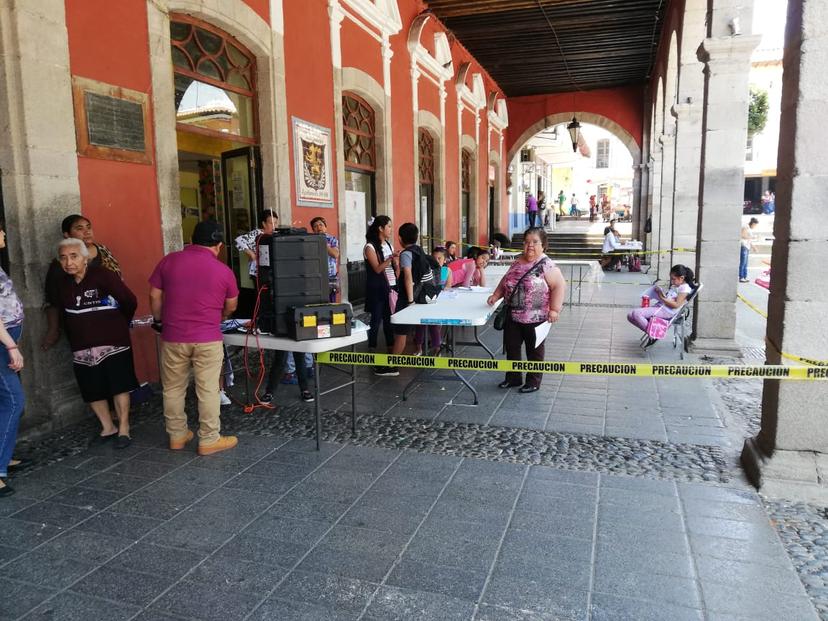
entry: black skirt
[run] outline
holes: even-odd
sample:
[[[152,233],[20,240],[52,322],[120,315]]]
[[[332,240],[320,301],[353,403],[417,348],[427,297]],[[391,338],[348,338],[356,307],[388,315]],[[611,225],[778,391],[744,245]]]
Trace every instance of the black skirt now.
[[[74,362],[74,369],[75,376],[84,402],[88,403],[96,401],[107,400],[115,395],[131,391],[138,387],[138,383],[134,368],[133,354],[131,348],[110,355],[102,359],[98,364],[91,366]]]

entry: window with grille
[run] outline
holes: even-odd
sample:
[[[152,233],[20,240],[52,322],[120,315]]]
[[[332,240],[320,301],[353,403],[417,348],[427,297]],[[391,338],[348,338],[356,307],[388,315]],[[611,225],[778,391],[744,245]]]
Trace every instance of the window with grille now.
[[[373,108],[361,98],[353,94],[343,94],[342,100],[343,114],[343,138],[345,161],[346,166],[356,169],[370,171],[376,171],[376,157],[375,114]]]
[[[471,192],[471,152],[467,149],[463,149],[461,153],[461,188],[463,192]]]
[[[419,179],[421,184],[434,184],[434,140],[429,131],[421,128],[419,132],[418,148],[419,154]]]
[[[215,27],[185,15],[173,15],[170,24],[171,51],[174,76],[177,129],[199,133],[231,135],[235,141],[254,142],[257,134],[255,103],[256,58],[233,38]]]
[[[609,166],[610,140],[606,139],[597,140],[596,159],[596,168],[608,168]]]

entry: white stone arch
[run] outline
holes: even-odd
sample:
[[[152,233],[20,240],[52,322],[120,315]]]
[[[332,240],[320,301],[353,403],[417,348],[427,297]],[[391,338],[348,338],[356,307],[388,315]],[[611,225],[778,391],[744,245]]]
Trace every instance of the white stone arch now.
[[[426,13],[416,17],[410,27],[407,40],[407,46],[412,58],[412,62],[419,65],[428,71],[441,82],[448,80],[453,75],[453,61],[447,36],[444,31],[435,32],[434,37],[434,55],[430,54],[428,50],[421,42],[421,36],[426,23],[432,18],[432,14]]]
[[[667,65],[664,80],[664,97],[662,114],[664,126],[663,133],[670,135],[674,135],[675,122],[675,118],[671,113],[671,109],[678,102],[676,101],[678,90],[678,51],[676,30],[671,33],[668,55]]]
[[[465,149],[471,153],[470,188],[469,231],[469,243],[473,244],[477,244],[479,239],[479,192],[478,171],[479,165],[478,148],[478,144],[474,138],[467,134],[461,134],[458,155],[458,189],[459,220],[460,222],[459,231],[462,231],[462,180],[461,176],[462,158],[462,151]],[[461,238],[460,234],[457,239]]]
[[[655,139],[657,142],[659,136],[664,132],[664,83],[662,77],[660,76],[657,83],[655,107],[655,122],[653,134],[655,135]]]
[[[369,74],[359,69],[351,67],[342,67],[342,96],[350,92],[364,99],[373,108],[375,115],[375,129],[376,161],[375,184],[377,214],[392,215],[391,198],[389,194],[388,176],[390,169],[391,154],[386,152],[385,143],[385,132],[386,100],[383,87]],[[344,158],[342,158],[342,167],[338,172],[338,176],[341,180],[344,167]],[[344,183],[339,183],[343,190],[344,200]],[[342,152],[342,145],[338,145],[338,150]],[[344,219],[344,212],[339,217]]]
[[[445,221],[446,210],[445,205],[445,186],[444,145],[443,126],[438,118],[430,111],[418,110],[416,122],[419,136],[419,129],[427,129],[434,140],[434,203],[436,218],[434,225],[434,236],[439,239],[445,239],[446,232]],[[420,186],[418,177],[417,182],[416,205],[420,205]],[[418,147],[415,162],[415,170],[419,175],[419,149]],[[418,226],[420,226],[419,219],[419,207],[416,211],[418,218]],[[425,231],[421,230],[421,235],[426,235]]]
[[[603,128],[615,135],[627,148],[632,156],[634,165],[638,165],[641,161],[641,149],[637,141],[629,132],[616,122],[604,116],[592,112],[576,111],[569,111],[552,114],[540,119],[525,130],[515,142],[508,152],[507,161],[511,162],[529,140],[538,133],[546,128],[561,124],[569,123],[574,115],[582,123],[588,123]]]
[[[283,27],[279,19],[282,14],[282,0],[272,0],[271,13],[275,16],[273,25],[269,24],[242,0],[224,0],[214,3],[206,3],[201,0],[147,0],[147,7],[152,88],[153,125],[155,138],[156,164],[163,245],[165,253],[178,249],[182,246],[174,92],[170,34],[170,13],[187,14],[211,24],[235,38],[255,56],[257,69],[257,101],[264,195],[262,203],[278,210],[283,220],[291,222],[289,144],[285,84]]]

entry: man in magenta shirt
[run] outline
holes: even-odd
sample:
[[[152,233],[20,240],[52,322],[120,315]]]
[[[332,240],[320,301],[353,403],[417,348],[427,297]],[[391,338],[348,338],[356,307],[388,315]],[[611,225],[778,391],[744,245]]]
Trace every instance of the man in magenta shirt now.
[[[223,243],[222,226],[213,220],[197,223],[192,236],[192,245],[163,257],[150,278],[150,306],[155,323],[160,323],[162,340],[161,369],[166,429],[170,437],[170,450],[181,450],[194,436],[189,429],[184,407],[190,367],[194,374],[199,414],[199,455],[206,455],[233,448],[237,443],[236,436],[220,436],[220,375],[223,358],[222,335],[220,329],[221,320],[231,315],[236,310],[239,291],[232,271],[217,258]]]

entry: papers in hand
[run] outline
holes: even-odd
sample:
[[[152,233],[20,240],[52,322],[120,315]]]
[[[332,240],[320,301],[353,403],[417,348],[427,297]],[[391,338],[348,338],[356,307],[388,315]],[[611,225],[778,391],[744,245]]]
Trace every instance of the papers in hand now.
[[[535,331],[535,348],[539,347],[545,340],[551,328],[552,324],[546,321],[536,326]]]
[[[476,286],[472,286],[468,288],[473,292],[484,293],[490,293],[492,292],[492,288],[490,287]]]

